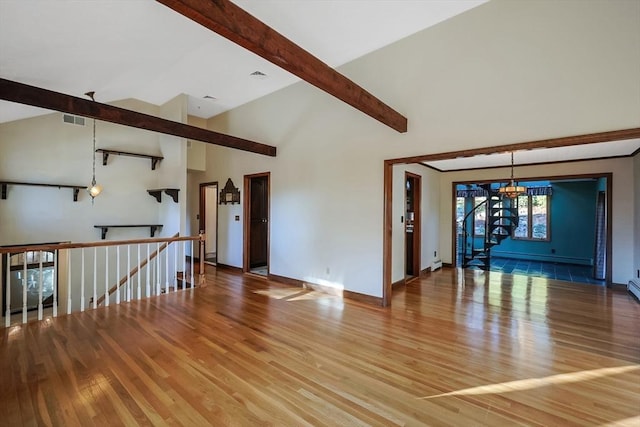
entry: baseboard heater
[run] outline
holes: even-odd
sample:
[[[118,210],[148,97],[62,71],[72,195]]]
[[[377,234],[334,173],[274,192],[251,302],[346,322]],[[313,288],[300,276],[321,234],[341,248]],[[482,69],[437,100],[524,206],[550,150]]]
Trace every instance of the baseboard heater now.
[[[630,280],[627,286],[628,291],[631,292],[640,302],[640,282],[632,280]]]
[[[442,260],[434,260],[432,263],[431,267],[431,271],[434,271],[438,269],[442,268]]]

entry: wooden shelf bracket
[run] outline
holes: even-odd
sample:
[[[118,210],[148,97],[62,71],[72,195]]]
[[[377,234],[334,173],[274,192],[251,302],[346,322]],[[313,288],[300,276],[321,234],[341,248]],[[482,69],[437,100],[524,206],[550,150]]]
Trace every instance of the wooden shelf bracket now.
[[[175,203],[178,203],[178,195],[179,189],[173,188],[162,188],[160,189],[148,189],[147,191],[151,196],[155,197],[158,203],[160,203],[161,202],[162,192],[166,193],[166,194],[172,198]]]

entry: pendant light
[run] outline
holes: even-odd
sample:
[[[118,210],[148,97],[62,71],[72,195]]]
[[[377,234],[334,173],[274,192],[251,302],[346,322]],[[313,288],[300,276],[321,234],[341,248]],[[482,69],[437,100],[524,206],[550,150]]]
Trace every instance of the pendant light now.
[[[102,191],[102,186],[96,182],[96,178],[95,174],[96,166],[95,156],[96,150],[96,121],[94,117],[93,122],[93,146],[92,157],[93,161],[92,178],[91,184],[86,188],[92,200],[93,205],[94,200]],[[95,101],[94,97],[95,91],[91,91],[84,94],[89,97],[90,97],[92,101]]]
[[[509,198],[514,199],[521,195],[526,193],[527,190],[526,187],[517,185],[514,179],[514,155],[511,151],[511,178],[509,183],[506,187],[501,187],[498,189],[498,193],[503,196],[505,196]]]

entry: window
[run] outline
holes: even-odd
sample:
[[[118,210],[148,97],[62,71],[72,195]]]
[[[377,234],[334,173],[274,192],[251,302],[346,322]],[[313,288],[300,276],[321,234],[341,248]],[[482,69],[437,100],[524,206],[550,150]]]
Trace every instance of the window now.
[[[518,197],[518,214],[519,220],[518,227],[514,230],[513,239],[546,241],[550,240],[550,231],[549,214],[550,196],[546,195],[524,195]]]
[[[27,298],[26,302],[27,310],[34,310],[38,308],[40,295],[40,262],[42,262],[42,302],[44,308],[53,306],[54,276],[56,272],[54,268],[54,253],[49,251],[29,251],[12,255],[10,257],[10,269],[9,278],[10,282],[6,284],[6,266],[3,266],[3,295],[6,295],[6,286],[10,286],[11,298],[10,312],[13,314],[22,310],[24,302],[23,298],[25,294],[23,284],[26,284],[26,294]],[[2,314],[6,314],[6,302],[3,298],[2,309]],[[26,275],[23,267],[26,256]],[[42,255],[42,261],[40,258],[40,252]]]
[[[457,234],[460,235],[463,233],[463,222],[465,215],[465,197],[457,197],[456,202],[456,222]]]
[[[486,217],[486,203],[483,203],[486,201],[486,197],[474,197],[474,207],[476,207],[481,204],[482,204],[475,212],[473,221],[474,235],[485,235]]]

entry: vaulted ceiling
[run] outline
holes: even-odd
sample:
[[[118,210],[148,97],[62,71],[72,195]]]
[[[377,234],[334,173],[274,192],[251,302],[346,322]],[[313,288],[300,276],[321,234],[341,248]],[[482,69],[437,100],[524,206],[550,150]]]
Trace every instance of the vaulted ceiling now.
[[[0,77],[80,97],[89,90],[96,91],[96,101],[105,102],[133,98],[159,105],[180,94],[189,95],[189,114],[206,119],[299,81],[297,77],[153,0],[114,1],[110,0],[75,1],[67,0],[1,0],[0,5]],[[327,0],[234,0],[233,2],[330,66],[335,67],[479,5],[486,0],[397,1],[391,0],[361,1]],[[0,101],[0,123],[41,114],[37,108]]]
[[[0,5],[0,78],[11,80],[76,96],[94,89],[97,101],[107,103],[122,99],[133,98],[159,105],[182,93],[188,95],[188,113],[207,119],[297,82],[299,78],[163,5],[173,1],[135,0],[123,1],[101,0],[84,1],[64,0],[1,0]],[[482,4],[486,0],[365,0],[359,1],[337,0],[231,0],[237,5],[331,67],[336,67]],[[633,155],[640,150],[640,138],[523,151],[516,154],[516,164],[531,164],[562,160],[574,160]],[[442,171],[504,166],[509,164],[509,155],[496,149],[496,153],[415,160]],[[0,101],[0,123],[43,114],[49,111],[16,103]]]

